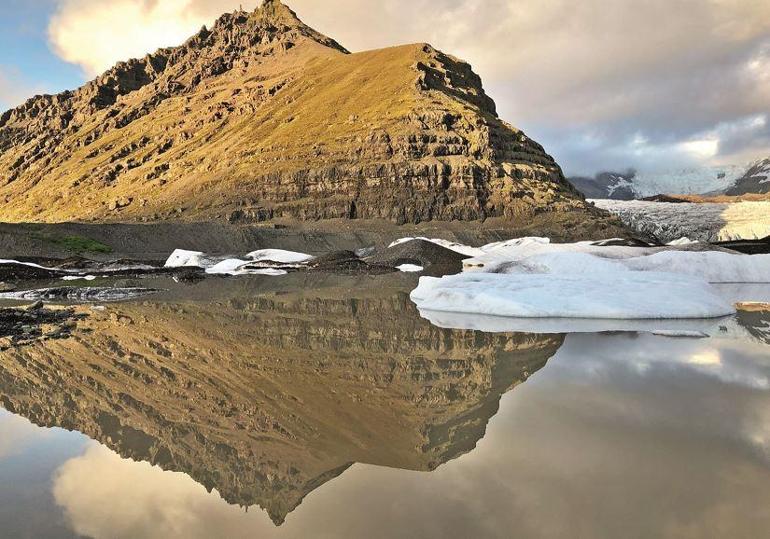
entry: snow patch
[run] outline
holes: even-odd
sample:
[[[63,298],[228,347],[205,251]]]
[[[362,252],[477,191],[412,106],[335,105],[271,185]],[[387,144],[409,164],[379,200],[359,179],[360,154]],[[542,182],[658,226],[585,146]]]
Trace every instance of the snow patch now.
[[[399,271],[409,273],[418,273],[423,271],[424,267],[418,265],[408,264],[403,264],[396,267]]]

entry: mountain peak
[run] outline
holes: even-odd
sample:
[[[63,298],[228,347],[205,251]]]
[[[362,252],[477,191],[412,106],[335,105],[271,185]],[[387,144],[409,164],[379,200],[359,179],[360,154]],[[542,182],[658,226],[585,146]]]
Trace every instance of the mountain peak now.
[[[558,234],[564,220],[584,218],[589,226],[610,219],[588,205],[564,179],[560,169],[541,146],[496,117],[494,102],[485,94],[481,80],[468,64],[420,43],[348,55],[339,43],[304,24],[291,9],[278,0],[268,0],[252,13],[241,10],[223,14],[210,29],[204,28],[182,45],[119,64],[77,90],[54,96],[40,96],[0,116],[0,209],[5,220],[93,220],[100,221],[218,220],[241,224],[275,221],[342,219],[388,220],[396,224],[501,218],[521,224],[536,218],[553,223]]]
[[[207,37],[212,36],[214,42],[218,36],[228,44],[236,40],[235,46],[242,50],[246,50],[253,46],[278,41],[289,42],[289,49],[301,41],[313,41],[323,46],[347,53],[348,51],[334,40],[318,32],[301,21],[295,12],[279,0],[266,0],[251,13],[242,10],[226,13],[219,17],[210,31],[204,27],[199,33],[192,37],[188,43],[204,46],[212,42]]]
[[[265,16],[293,21],[302,24],[295,12],[279,0],[263,0],[262,5],[257,8],[254,13],[260,13]]]

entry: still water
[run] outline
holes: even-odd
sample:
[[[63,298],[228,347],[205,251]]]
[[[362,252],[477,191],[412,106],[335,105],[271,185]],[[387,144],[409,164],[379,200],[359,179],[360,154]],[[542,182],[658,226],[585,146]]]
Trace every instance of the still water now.
[[[0,352],[0,537],[188,538],[239,537],[543,537],[552,538],[765,537],[770,526],[770,312],[746,313],[729,321],[716,338],[688,338],[640,333],[513,333],[441,328],[422,318],[408,299],[414,276],[332,277],[291,275],[286,277],[208,280],[190,286],[157,279],[148,284],[167,292],[98,309],[80,307],[86,314],[68,339],[32,342]]]

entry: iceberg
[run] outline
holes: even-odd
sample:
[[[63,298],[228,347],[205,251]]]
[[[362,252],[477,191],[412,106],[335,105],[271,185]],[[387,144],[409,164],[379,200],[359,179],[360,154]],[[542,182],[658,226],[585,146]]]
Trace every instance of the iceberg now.
[[[278,276],[285,275],[289,272],[283,269],[277,268],[255,267],[251,266],[254,262],[237,259],[227,259],[205,270],[208,275],[228,275],[232,276],[249,275],[259,275]]]
[[[526,318],[618,319],[623,320],[718,318],[736,313],[734,306],[718,294],[706,281],[693,277],[669,273],[625,271],[583,275],[555,274],[521,274],[465,273],[440,278],[422,277],[410,297],[420,310]]]
[[[253,262],[272,262],[282,264],[302,264],[310,261],[315,258],[308,254],[296,252],[277,249],[265,249],[252,252],[244,257]]]
[[[284,275],[288,272],[280,268],[294,268],[306,263],[315,257],[307,254],[276,249],[264,249],[245,254],[244,259],[234,258],[213,257],[202,252],[177,249],[170,255],[165,264],[165,268],[196,267],[205,269],[206,273],[212,275],[268,275],[275,276]]]
[[[699,277],[711,283],[770,283],[770,255],[744,255],[713,251],[663,251],[651,255],[622,259],[613,259],[580,252],[568,252],[539,254],[519,259],[515,256],[499,260],[490,266],[494,272],[505,274],[564,274],[581,275],[630,271],[647,272],[660,272]],[[487,268],[475,268],[479,271]]]
[[[642,271],[662,271],[685,275],[690,275],[702,278],[712,283],[770,283],[770,255],[751,255],[733,254],[715,251],[696,252],[682,251],[665,251],[648,256],[623,260],[621,263],[631,270]]]
[[[209,267],[215,263],[202,252],[177,249],[170,255],[165,264],[164,267],[168,268],[195,267],[204,268]]]
[[[657,249],[650,247],[611,246],[602,245],[601,242],[586,242],[555,244],[546,239],[540,238],[522,238],[522,239],[484,247],[485,253],[480,256],[464,260],[464,271],[505,272],[507,267],[530,257],[537,255],[564,253],[571,253],[593,255],[597,258],[608,259],[622,259],[643,256],[655,253]]]
[[[424,271],[424,267],[418,265],[412,264],[403,264],[396,267],[400,272],[411,273],[418,273]]]
[[[207,274],[218,275],[236,275],[241,267],[248,264],[248,261],[237,259],[226,259],[204,270]]]

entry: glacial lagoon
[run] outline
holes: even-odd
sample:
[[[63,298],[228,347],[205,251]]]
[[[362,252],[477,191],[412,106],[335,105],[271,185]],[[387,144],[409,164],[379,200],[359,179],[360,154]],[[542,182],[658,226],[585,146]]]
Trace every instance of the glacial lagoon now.
[[[770,312],[746,311],[719,321],[712,332],[604,331],[556,324],[560,332],[509,332],[503,324],[480,324],[481,329],[441,327],[420,315],[408,296],[419,278],[413,275],[350,276],[300,273],[279,277],[252,276],[181,283],[165,278],[128,279],[111,285],[152,287],[163,292],[114,303],[75,305],[79,317],[66,338],[32,340],[0,351],[0,528],[7,537],[189,537],[511,537],[620,537],[759,537],[770,528]]]

